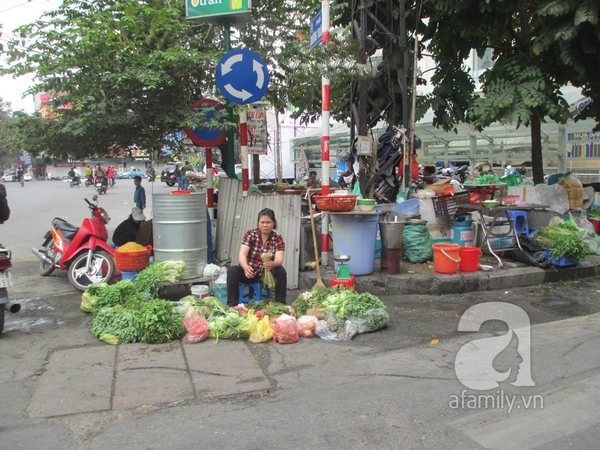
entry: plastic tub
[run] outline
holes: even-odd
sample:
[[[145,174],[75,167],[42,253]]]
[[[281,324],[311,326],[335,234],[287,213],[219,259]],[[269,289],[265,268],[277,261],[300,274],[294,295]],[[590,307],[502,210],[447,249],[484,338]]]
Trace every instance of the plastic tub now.
[[[132,281],[133,283],[135,280],[135,279],[140,272],[133,272],[121,271],[122,280],[128,279]]]
[[[197,298],[204,298],[208,296],[209,294],[209,286],[205,285],[193,285],[191,288],[191,295],[192,295]]]
[[[460,272],[477,272],[479,265],[479,259],[482,254],[481,248],[477,247],[462,247],[459,249],[460,265]]]
[[[350,214],[352,215],[330,214],[333,230],[333,243],[334,255],[340,255],[345,254],[351,257],[347,264],[352,275],[367,275],[374,272],[375,254],[378,224],[378,218],[377,214],[367,215]],[[335,267],[336,273],[339,263],[335,262]]]
[[[459,264],[461,260],[459,254],[460,246],[456,244],[433,244],[434,256],[434,270],[439,273],[449,274],[453,274],[457,272]]]
[[[421,202],[419,199],[413,198],[414,199],[409,199],[397,204],[395,207],[395,214],[405,216],[413,216],[418,214],[419,212]]]

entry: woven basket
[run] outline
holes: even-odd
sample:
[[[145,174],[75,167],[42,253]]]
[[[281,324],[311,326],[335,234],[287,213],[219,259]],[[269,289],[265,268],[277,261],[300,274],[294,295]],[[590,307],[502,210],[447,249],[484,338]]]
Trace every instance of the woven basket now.
[[[130,252],[121,252],[117,249],[114,254],[115,265],[120,271],[131,272],[137,272],[142,270],[149,265],[150,254],[152,250],[152,246],[146,246],[145,250]]]
[[[339,212],[348,212],[353,210],[355,206],[358,195],[333,195],[326,196],[320,195],[316,195],[312,198],[314,198],[317,206],[320,211]]]

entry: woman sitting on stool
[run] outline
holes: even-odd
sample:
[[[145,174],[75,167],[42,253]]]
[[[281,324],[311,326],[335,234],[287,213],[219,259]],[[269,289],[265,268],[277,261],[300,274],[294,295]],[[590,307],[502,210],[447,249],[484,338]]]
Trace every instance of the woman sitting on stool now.
[[[227,276],[227,286],[228,306],[236,306],[239,302],[240,283],[260,283],[264,269],[270,270],[276,280],[275,293],[275,302],[286,304],[287,274],[282,266],[285,250],[285,245],[281,236],[274,231],[277,225],[274,211],[266,207],[258,213],[258,228],[247,231],[242,239],[238,257],[239,265],[230,267]],[[264,253],[270,253],[274,255],[271,261],[263,262],[260,256]]]

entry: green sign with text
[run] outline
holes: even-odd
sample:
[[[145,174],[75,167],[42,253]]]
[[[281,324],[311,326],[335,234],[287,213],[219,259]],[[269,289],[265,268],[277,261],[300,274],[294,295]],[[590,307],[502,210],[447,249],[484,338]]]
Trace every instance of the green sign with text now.
[[[186,17],[190,20],[198,20],[215,23],[224,22],[230,22],[238,24],[246,22],[250,16],[251,4],[251,0],[186,0]]]

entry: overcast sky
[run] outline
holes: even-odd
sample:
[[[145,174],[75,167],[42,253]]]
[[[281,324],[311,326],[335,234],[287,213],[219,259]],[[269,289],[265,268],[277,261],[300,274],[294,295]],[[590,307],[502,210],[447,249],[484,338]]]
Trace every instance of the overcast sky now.
[[[34,22],[45,12],[57,9],[61,5],[61,0],[0,0],[0,23],[2,26],[2,41],[6,47],[6,40],[12,35],[12,31],[19,26]],[[28,113],[34,112],[34,105],[33,96],[28,96],[23,99],[21,97],[24,91],[28,89],[32,84],[32,80],[30,76],[26,76],[13,79],[7,75],[0,78],[0,97],[6,102],[10,102],[12,111],[23,110]],[[4,67],[6,62],[2,59],[1,63]]]

